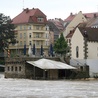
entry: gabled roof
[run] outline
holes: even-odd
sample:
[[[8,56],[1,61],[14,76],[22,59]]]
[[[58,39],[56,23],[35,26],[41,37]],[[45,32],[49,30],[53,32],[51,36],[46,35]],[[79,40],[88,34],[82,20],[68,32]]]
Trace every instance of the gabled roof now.
[[[93,18],[88,21],[86,27],[93,27],[91,26],[95,27],[93,26],[98,26],[98,17],[94,18]]]
[[[84,37],[86,37],[88,41],[98,41],[98,28],[93,28],[87,27],[89,28],[85,27],[87,28],[82,28],[80,27],[79,29],[81,33],[83,36]]]
[[[37,8],[35,9],[36,8],[31,9],[27,9],[29,8],[25,9],[18,15],[14,18],[13,17],[12,23],[15,24],[19,24],[33,22],[37,22],[37,17],[41,17],[44,18],[44,22],[47,22],[46,17],[46,15]]]
[[[63,22],[65,22],[61,19],[57,18],[53,19],[49,19],[48,22],[52,22],[60,31],[64,30]]]
[[[98,12],[95,12],[91,13],[84,13],[82,14],[86,17],[84,18],[89,18],[98,17]],[[77,14],[72,14],[72,13],[63,21],[67,22],[71,22],[76,15]]]
[[[66,22],[70,22],[74,19],[75,15],[71,15],[67,17],[64,21]]]

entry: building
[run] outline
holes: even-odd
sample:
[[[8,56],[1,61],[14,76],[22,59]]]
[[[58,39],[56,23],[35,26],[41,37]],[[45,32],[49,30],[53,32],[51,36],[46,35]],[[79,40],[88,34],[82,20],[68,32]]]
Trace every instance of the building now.
[[[62,32],[63,32],[64,28],[64,21],[63,20],[59,18],[54,18],[56,19],[49,19],[48,22],[49,29],[52,34],[53,32],[53,38],[54,38],[52,43],[54,43],[59,37]]]
[[[81,11],[77,14],[75,15],[74,15],[71,13],[69,17],[65,20],[66,27],[64,31],[63,32],[64,37],[66,38],[67,35],[73,30],[81,23],[83,23],[87,22],[87,20],[84,15],[83,15]]]
[[[49,28],[47,24],[47,18],[45,14],[40,10],[37,8],[29,9],[27,8],[25,9],[18,15],[14,18],[13,19],[12,24],[14,24],[16,28],[15,29],[16,38],[17,42],[15,45],[11,45],[9,46],[10,52],[11,55],[14,56],[17,54],[20,55],[24,55],[24,45],[26,45],[26,54],[28,54],[29,45],[31,45],[33,47],[34,44],[35,46],[35,53],[36,57],[38,55],[40,55],[40,49],[42,44],[44,51],[45,54],[48,54],[49,42]]]
[[[93,77],[96,75],[98,75],[98,64],[97,66],[98,62],[98,28],[85,27],[81,28],[83,27],[77,27],[76,29],[70,37],[71,37],[71,56],[70,56],[71,58],[70,63],[71,65],[75,65],[79,66],[83,65],[86,66],[84,65],[89,65],[90,69],[90,76]]]
[[[73,70],[76,70],[76,68],[64,63],[60,62],[60,59],[57,57],[53,58],[47,57],[49,58],[42,59],[38,57],[33,57],[35,58],[29,57],[18,57],[16,58],[6,58],[5,69],[5,78],[21,78],[36,79],[65,79],[65,78],[67,79],[71,75]]]

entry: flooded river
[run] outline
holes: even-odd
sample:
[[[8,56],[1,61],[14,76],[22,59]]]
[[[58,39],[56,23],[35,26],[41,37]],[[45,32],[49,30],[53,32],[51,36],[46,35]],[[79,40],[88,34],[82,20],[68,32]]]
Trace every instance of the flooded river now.
[[[47,80],[46,81],[44,80],[36,80],[20,79],[4,79],[4,75],[2,74],[0,74],[0,98],[98,98],[98,80],[88,81],[77,81],[73,80],[75,81],[69,80],[52,80],[54,81],[50,80],[51,81]]]

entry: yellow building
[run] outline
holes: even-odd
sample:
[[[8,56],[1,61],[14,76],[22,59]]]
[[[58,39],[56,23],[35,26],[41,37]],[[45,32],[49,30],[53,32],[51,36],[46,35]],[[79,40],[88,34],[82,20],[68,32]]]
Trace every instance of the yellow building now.
[[[26,45],[26,54],[28,54],[29,45],[31,45],[33,49],[33,45],[35,44],[35,46],[36,56],[40,55],[41,44],[43,47],[45,56],[47,53],[48,55],[49,43],[49,27],[47,25],[47,19],[45,14],[38,9],[32,8],[34,9],[27,9],[29,8],[25,9],[18,15],[13,19],[12,23],[16,26],[15,30],[17,43],[14,45],[10,45],[9,48],[11,50],[11,54],[13,55],[15,54],[24,55],[24,45]]]

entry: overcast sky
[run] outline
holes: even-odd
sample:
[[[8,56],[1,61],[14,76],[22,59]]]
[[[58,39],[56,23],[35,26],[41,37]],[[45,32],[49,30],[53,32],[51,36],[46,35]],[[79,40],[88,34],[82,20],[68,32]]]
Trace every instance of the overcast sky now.
[[[0,13],[2,13],[7,16],[11,16],[9,17],[13,18],[21,12],[23,11],[23,8],[39,8],[47,17],[47,19],[51,19],[58,18],[66,19],[67,17],[68,16],[69,16],[71,12],[74,13],[74,14],[79,12],[80,11],[84,12],[82,13],[97,12],[98,10],[98,0],[5,0],[1,0],[0,5]],[[24,1],[24,3],[22,2]]]

